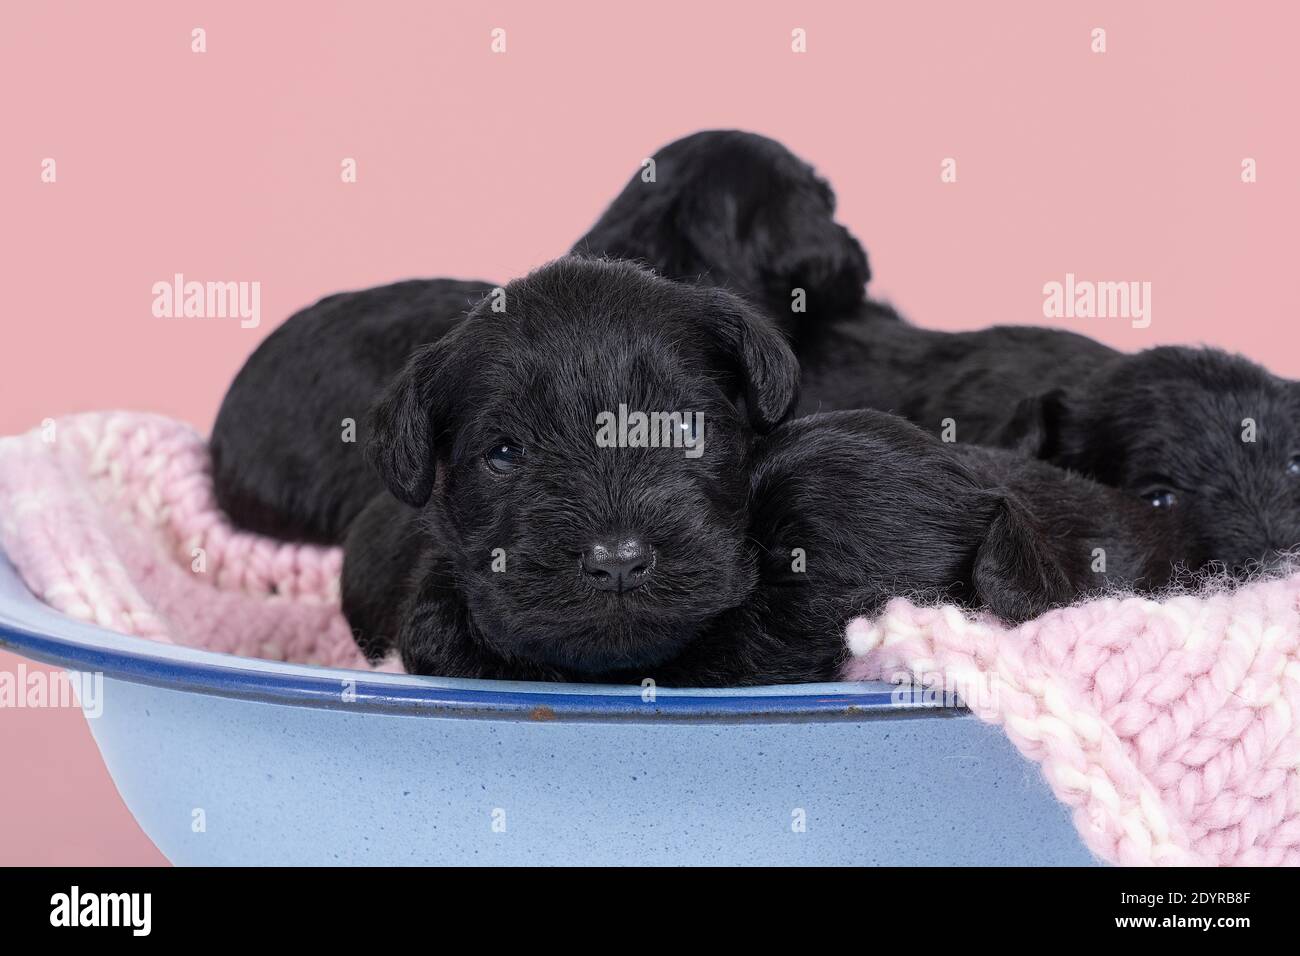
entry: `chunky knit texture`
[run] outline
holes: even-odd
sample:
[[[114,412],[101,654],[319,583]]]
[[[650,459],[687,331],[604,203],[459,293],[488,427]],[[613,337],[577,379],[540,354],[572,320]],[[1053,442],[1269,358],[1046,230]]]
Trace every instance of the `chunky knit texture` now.
[[[1123,864],[1300,864],[1300,575],[1164,599],[1106,598],[1053,612],[1015,629],[949,606],[921,607],[897,599],[873,620],[855,620],[848,629],[847,679],[880,679],[954,689],[980,718],[1001,725],[1020,751],[1039,764],[1058,797],[1073,808],[1081,836],[1102,859]],[[234,530],[215,507],[205,442],[192,429],[161,417],[121,413],[95,413],[65,418],[23,436],[0,439],[0,543],[34,593],[66,613],[124,633],[241,655],[345,667],[366,667],[338,609],[339,550],[286,544]]]
[[[1102,860],[1122,864],[1300,865],[1300,574],[1233,587],[1210,587],[1158,601],[1132,597],[1109,597],[1052,612],[1014,629],[950,606],[921,607],[896,599],[875,619],[853,621],[848,629],[847,679],[886,679],[912,691],[926,685],[955,690],[978,717],[1001,726],[1023,754],[1039,764],[1058,798],[1074,809],[1075,824],[1087,844]]]
[[[45,602],[70,615],[127,634],[245,656],[355,668],[367,667],[339,610],[340,550],[306,545],[288,544],[235,530],[215,506],[205,441],[189,427],[162,417],[127,413],[91,413],[59,419],[24,435],[0,439],[0,544],[32,591]]]

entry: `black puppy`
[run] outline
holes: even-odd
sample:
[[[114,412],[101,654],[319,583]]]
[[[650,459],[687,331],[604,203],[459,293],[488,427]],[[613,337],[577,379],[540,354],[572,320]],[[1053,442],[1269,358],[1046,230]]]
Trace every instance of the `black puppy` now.
[[[673,280],[702,282],[733,290],[766,309],[783,327],[838,314],[862,302],[870,271],[864,249],[846,229],[834,221],[835,197],[827,181],[817,176],[812,167],[778,142],[753,133],[734,131],[702,131],[671,143],[653,155],[653,180],[648,169],[633,177],[591,230],[575,246],[572,252],[640,261]]]
[[[837,674],[844,623],[898,594],[988,608],[1007,621],[1024,620],[1108,580],[1076,557],[1107,547],[1114,579],[1157,578],[1170,563],[1156,545],[1132,540],[1096,498],[1074,497],[1083,514],[1059,520],[1065,489],[1085,485],[1103,499],[1114,492],[1006,454],[1006,460],[1049,476],[1002,474],[996,461],[972,461],[898,417],[867,411],[796,420],[772,430],[793,404],[797,371],[793,357],[773,328],[727,292],[669,282],[621,262],[560,261],[506,287],[507,311],[495,314],[485,302],[447,337],[418,351],[374,409],[369,456],[392,493],[377,496],[348,530],[343,579],[343,607],[365,652],[375,660],[396,649],[410,672],[456,676],[565,680],[654,680],[683,686],[829,680]],[[678,412],[695,445],[602,444],[600,422],[618,408]],[[1051,515],[1036,516],[1026,502],[1050,483]]]
[[[218,504],[237,526],[281,539],[335,543],[358,510],[381,487],[360,453],[365,410],[413,350],[447,331],[493,288],[489,282],[433,279],[408,281],[371,289],[332,295],[290,317],[258,346],[235,377],[220,407],[210,442],[214,488]]]
[[[761,441],[751,497],[754,538],[763,543],[768,559],[763,581],[805,585],[804,599],[834,613],[835,635],[847,620],[840,615],[869,613],[899,594],[921,601],[945,600],[989,609],[1006,621],[1019,622],[1092,593],[1113,590],[1153,592],[1166,586],[1178,576],[1185,544],[1176,514],[1144,522],[1147,508],[1133,497],[1075,474],[999,449],[947,445],[897,416],[871,410],[853,410],[795,418]],[[806,550],[807,575],[783,569],[794,547]]]
[[[384,629],[362,623],[357,604],[387,608],[392,569],[418,566],[417,593],[402,654],[414,663],[440,653],[440,672],[501,676],[536,676],[473,656],[474,645],[455,646],[439,639],[444,632],[489,634],[539,667],[560,673],[605,672],[666,661],[697,637],[701,624],[742,603],[754,585],[755,562],[747,542],[746,465],[754,433],[772,430],[796,401],[797,365],[780,335],[729,292],[667,281],[628,263],[571,258],[559,261],[505,287],[503,312],[484,301],[447,336],[418,350],[374,408],[368,454],[391,493],[411,507],[422,507],[437,529],[420,536],[420,562],[398,545],[407,529],[372,536],[369,520],[359,520],[348,538],[367,550],[379,542],[384,567],[372,581],[372,561],[349,556],[344,598],[369,654],[383,651]],[[608,416],[627,421],[659,415],[653,428],[609,427]]]
[[[946,333],[918,328],[902,321],[889,309],[871,302],[840,321],[804,325],[795,342],[803,371],[802,412],[866,406],[892,411],[955,441],[1011,448],[1125,490],[1157,510],[1182,512],[1187,564],[1194,568],[1214,563],[1238,572],[1273,561],[1278,553],[1300,545],[1300,383],[1283,380],[1244,358],[1208,348],[1162,347],[1125,355],[1075,333],[1036,327],[996,327],[974,332]]]
[[[381,487],[357,451],[364,436],[351,427],[419,345],[437,340],[494,287],[490,282],[430,278],[331,296],[292,316],[260,345],[234,379],[217,417],[211,440],[216,497],[220,506],[236,525],[276,537],[329,543],[339,541],[346,524]],[[835,198],[810,167],[773,140],[740,131],[697,132],[656,152],[652,180],[649,167],[636,175],[574,251],[640,260],[667,277],[722,285],[790,316],[793,288],[816,289],[802,301],[807,313],[830,314],[861,300],[869,269],[860,245],[832,219]]]

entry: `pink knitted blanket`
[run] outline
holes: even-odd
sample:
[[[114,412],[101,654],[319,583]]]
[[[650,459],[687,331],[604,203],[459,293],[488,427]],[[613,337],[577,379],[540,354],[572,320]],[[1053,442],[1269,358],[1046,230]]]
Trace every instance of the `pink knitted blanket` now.
[[[125,413],[90,413],[48,421],[25,435],[0,439],[0,545],[35,595],[67,614],[120,632],[238,655],[353,668],[367,667],[339,610],[338,582],[342,554],[336,549],[288,544],[234,530],[215,507],[205,440],[187,426],[159,416]]]
[[[882,679],[897,683],[904,700],[954,693],[981,719],[1001,726],[1023,755],[1039,763],[1056,796],[1074,809],[1074,823],[1088,846],[1104,860],[1121,864],[1298,865],[1300,856],[1300,574],[1155,601],[1134,597],[1103,598],[1050,613],[1015,629],[965,614],[950,606],[922,608],[898,599],[873,620],[858,619],[848,626],[848,679]]]
[[[894,600],[879,617],[850,624],[847,678],[892,680],[904,699],[937,700],[954,691],[981,719],[1001,725],[1020,751],[1039,764],[1059,799],[1075,808],[1075,822],[1086,843],[1104,860],[1125,864],[1300,864],[1300,579],[1300,575],[1157,600],[1101,598],[1011,629],[952,607],[922,607]],[[34,592],[55,608],[117,631],[240,655],[346,667],[365,667],[338,608],[338,550],[285,544],[233,530],[214,507],[205,442],[188,427],[157,416],[97,412],[48,422],[27,435],[0,439],[0,544]]]

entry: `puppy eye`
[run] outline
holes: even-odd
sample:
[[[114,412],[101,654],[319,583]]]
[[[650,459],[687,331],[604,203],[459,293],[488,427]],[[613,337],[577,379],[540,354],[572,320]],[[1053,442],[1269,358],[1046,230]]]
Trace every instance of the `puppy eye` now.
[[[1289,459],[1286,468],[1287,474],[1293,476],[1300,477],[1300,454],[1296,454]]]
[[[1173,491],[1167,488],[1156,488],[1148,491],[1143,494],[1143,498],[1147,501],[1154,507],[1160,509],[1168,509],[1173,507],[1177,502],[1177,494]]]
[[[491,448],[483,454],[483,459],[487,467],[496,474],[504,475],[511,472],[524,462],[525,451],[520,447],[506,443],[502,443]]]

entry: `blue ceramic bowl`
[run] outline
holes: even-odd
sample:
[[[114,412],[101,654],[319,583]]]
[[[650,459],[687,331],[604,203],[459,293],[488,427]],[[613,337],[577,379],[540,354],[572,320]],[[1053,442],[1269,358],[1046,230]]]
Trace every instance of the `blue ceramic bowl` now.
[[[177,864],[1085,864],[1094,862],[1036,768],[1019,756],[1001,733],[960,710],[896,702],[888,684],[832,684],[713,690],[659,690],[649,702],[640,688],[423,678],[284,664],[158,644],[74,621],[35,600],[0,553],[0,644],[32,659],[104,678],[98,716],[87,715],[95,740],[126,805],[166,857]]]

